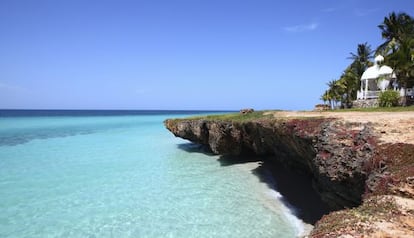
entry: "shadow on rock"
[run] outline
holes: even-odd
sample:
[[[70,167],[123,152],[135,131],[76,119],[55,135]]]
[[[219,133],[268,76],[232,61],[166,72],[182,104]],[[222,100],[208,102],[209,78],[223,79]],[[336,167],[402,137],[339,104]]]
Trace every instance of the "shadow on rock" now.
[[[221,166],[229,166],[237,164],[242,164],[252,162],[261,162],[259,166],[251,172],[258,177],[260,181],[267,184],[269,188],[279,192],[283,197],[282,202],[292,210],[295,215],[306,223],[311,224],[315,224],[323,215],[327,214],[331,211],[327,205],[327,204],[322,201],[319,194],[313,188],[311,175],[289,168],[271,157],[261,157],[253,155],[248,155],[244,156],[221,156],[218,160]],[[191,143],[178,144],[178,148],[190,153],[202,153],[209,156],[215,155],[211,151],[208,146]]]
[[[258,162],[263,160],[256,156],[219,156],[221,157],[217,160],[219,161],[221,166],[231,166],[231,165],[247,163],[252,162]]]
[[[201,153],[209,156],[213,156],[214,155],[211,150],[210,150],[208,146],[192,143],[181,143],[183,144],[179,144],[176,146],[180,149],[190,153]]]
[[[315,224],[323,215],[328,214],[331,210],[313,187],[312,177],[310,175],[288,168],[281,163],[265,159],[263,164],[254,170],[252,172],[260,178],[262,182],[267,183],[270,188],[276,190],[283,196],[283,200],[287,206],[289,206],[294,211],[295,215],[307,223],[311,224]]]
[[[312,185],[312,178],[311,176],[289,168],[269,157],[267,158],[255,156],[221,156],[219,160],[222,166],[229,166],[237,164],[241,164],[251,162],[261,162],[259,166],[251,172],[258,177],[260,181],[267,184],[269,188],[279,192],[283,197],[282,202],[292,210],[295,215],[306,223],[311,224],[315,224],[323,215],[327,214],[331,211],[325,202],[322,201],[320,196],[314,189]]]

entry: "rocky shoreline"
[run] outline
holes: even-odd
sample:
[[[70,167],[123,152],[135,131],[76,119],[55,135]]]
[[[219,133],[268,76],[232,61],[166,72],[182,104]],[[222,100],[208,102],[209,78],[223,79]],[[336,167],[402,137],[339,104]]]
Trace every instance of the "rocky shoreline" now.
[[[315,237],[335,237],[346,234],[352,237],[359,237],[364,234],[372,236],[372,230],[388,234],[390,224],[397,231],[403,230],[401,237],[414,235],[414,207],[410,204],[403,209],[396,201],[400,198],[409,199],[404,201],[413,201],[414,196],[414,144],[398,142],[398,151],[402,152],[396,157],[393,149],[397,143],[384,143],[381,139],[384,133],[378,130],[377,123],[346,120],[328,114],[305,116],[293,116],[279,113],[266,113],[253,119],[239,120],[207,118],[177,119],[166,120],[165,125],[174,135],[208,147],[215,154],[236,156],[245,155],[257,155],[266,158],[267,163],[286,168],[308,177],[312,187],[327,206],[330,213],[322,217],[316,224],[310,236]],[[392,205],[391,214],[382,214],[380,207]],[[369,216],[360,215],[354,219],[350,219],[359,210],[368,210]],[[382,221],[390,223],[382,232],[380,225]],[[378,204],[373,211],[364,208],[373,204]],[[392,215],[396,222],[390,222],[387,215]],[[359,225],[357,231],[355,224],[356,220]],[[322,211],[320,216],[328,212]],[[399,158],[401,162],[395,162]]]

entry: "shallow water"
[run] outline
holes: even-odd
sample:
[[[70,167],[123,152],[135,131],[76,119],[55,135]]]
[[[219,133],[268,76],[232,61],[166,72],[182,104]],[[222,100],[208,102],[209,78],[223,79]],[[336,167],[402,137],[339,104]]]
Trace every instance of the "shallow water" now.
[[[186,115],[150,114],[137,115],[65,116],[0,117],[0,237],[295,237],[301,229],[300,223],[277,198],[277,194],[252,174],[253,164],[222,166],[217,157],[197,152],[197,148],[183,140],[176,138],[165,129],[162,122],[166,118]]]

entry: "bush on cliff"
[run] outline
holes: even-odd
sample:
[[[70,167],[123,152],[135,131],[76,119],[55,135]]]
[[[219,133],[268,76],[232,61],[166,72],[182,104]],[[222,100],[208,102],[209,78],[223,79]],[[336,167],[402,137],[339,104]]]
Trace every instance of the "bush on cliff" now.
[[[388,90],[385,91],[380,93],[379,98],[379,103],[380,107],[393,107],[398,106],[400,96],[398,91]]]

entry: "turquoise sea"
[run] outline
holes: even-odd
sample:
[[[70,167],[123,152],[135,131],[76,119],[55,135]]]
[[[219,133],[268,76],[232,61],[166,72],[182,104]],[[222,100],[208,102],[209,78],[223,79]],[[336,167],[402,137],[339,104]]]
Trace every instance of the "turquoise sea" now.
[[[197,146],[175,137],[164,128],[163,121],[167,118],[189,116],[197,112],[112,111],[0,111],[0,237],[227,237],[296,237],[304,229],[301,224],[280,201],[280,195],[259,179],[252,171],[258,164],[250,163],[225,166],[219,162],[219,157],[200,152]]]

